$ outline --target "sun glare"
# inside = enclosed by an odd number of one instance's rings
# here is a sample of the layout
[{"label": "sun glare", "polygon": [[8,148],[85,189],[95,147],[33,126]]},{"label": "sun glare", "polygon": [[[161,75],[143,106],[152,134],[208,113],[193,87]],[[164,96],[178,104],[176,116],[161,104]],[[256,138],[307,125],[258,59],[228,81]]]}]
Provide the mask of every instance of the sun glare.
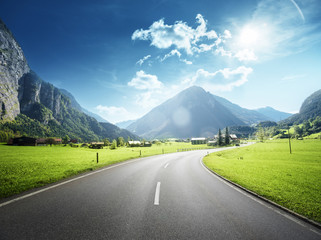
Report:
[{"label": "sun glare", "polygon": [[244,27],[241,32],[240,37],[240,42],[242,45],[249,46],[254,45],[258,42],[259,38],[259,33],[258,29],[253,28],[249,27]]}]

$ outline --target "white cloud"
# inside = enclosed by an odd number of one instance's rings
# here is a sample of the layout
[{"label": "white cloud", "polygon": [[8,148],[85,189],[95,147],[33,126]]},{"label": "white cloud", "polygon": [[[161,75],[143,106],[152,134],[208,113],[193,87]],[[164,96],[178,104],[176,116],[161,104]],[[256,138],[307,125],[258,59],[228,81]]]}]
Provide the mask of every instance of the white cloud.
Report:
[{"label": "white cloud", "polygon": [[184,62],[186,64],[191,65],[192,63],[192,62],[186,59],[181,59],[181,55],[183,55],[176,49],[173,50],[169,53],[164,56],[164,57],[160,59],[161,62],[165,61],[167,58],[177,55],[179,59],[179,61]]},{"label": "white cloud", "polygon": [[129,112],[128,110],[123,107],[109,106],[97,105],[95,108],[102,117],[113,123],[117,123],[117,122],[129,120],[136,119],[139,117],[137,114]]},{"label": "white cloud", "polygon": [[149,91],[136,95],[136,101],[137,105],[146,109],[150,109],[157,106],[160,102],[160,98],[155,96],[157,96],[161,94],[161,93],[157,91]]},{"label": "white cloud", "polygon": [[230,57],[232,57],[233,56],[231,51],[227,51],[222,47],[218,47],[215,51],[214,53],[217,55],[225,56]]},{"label": "white cloud", "polygon": [[245,66],[241,66],[235,69],[226,68],[216,71],[212,73],[207,71],[203,69],[199,69],[195,74],[190,80],[184,80],[184,83],[188,83],[191,85],[195,84],[205,87],[203,88],[219,91],[231,91],[234,87],[238,87],[244,84],[248,81],[248,74],[252,73],[253,69]]},{"label": "white cloud", "polygon": [[186,53],[191,55],[195,52],[199,51],[199,42],[205,40],[216,39],[218,34],[213,30],[207,32],[207,22],[200,13],[196,17],[199,26],[195,29],[189,26],[184,22],[180,21],[176,21],[173,25],[168,25],[164,23],[164,19],[155,22],[146,30],[140,29],[135,31],[132,35],[132,40],[149,40],[153,46],[162,49],[166,49],[170,47],[174,46],[178,49],[185,49]]},{"label": "white cloud", "polygon": [[146,74],[143,70],[136,72],[136,76],[129,82],[128,81],[128,86],[130,86],[140,90],[150,90],[162,88],[163,86],[162,82],[159,81],[156,75]]},{"label": "white cloud", "polygon": [[160,61],[162,62],[166,60],[166,59],[175,55],[177,55],[179,59],[181,57],[181,53],[177,50],[175,50],[177,49],[173,50],[169,53],[164,56]]},{"label": "white cloud", "polygon": [[257,59],[257,57],[253,51],[254,50],[244,49],[239,51],[233,56],[236,58],[240,61],[256,61]]},{"label": "white cloud", "polygon": [[293,81],[299,79],[301,79],[307,76],[305,74],[301,74],[299,75],[289,75],[282,77],[282,79],[280,80],[285,81]]},{"label": "white cloud", "polygon": [[224,33],[223,38],[228,39],[232,38],[232,35],[230,31],[229,30],[225,30]]},{"label": "white cloud", "polygon": [[139,64],[141,66],[145,61],[151,57],[151,55],[146,55],[148,56],[145,56],[141,59],[136,62],[136,64]]},{"label": "white cloud", "polygon": [[186,59],[180,59],[180,61],[186,63],[187,65],[191,65],[194,63]]}]

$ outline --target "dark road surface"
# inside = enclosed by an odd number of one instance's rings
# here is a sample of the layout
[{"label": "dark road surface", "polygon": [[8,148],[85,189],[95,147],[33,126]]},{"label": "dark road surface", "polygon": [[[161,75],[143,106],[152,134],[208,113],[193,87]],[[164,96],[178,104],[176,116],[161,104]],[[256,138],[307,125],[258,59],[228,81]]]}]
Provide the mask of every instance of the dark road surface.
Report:
[{"label": "dark road surface", "polygon": [[319,230],[272,206],[224,182],[205,169],[200,160],[208,153],[215,150],[200,150],[197,151],[160,155],[127,162],[72,179],[64,183],[41,192],[9,202],[0,202],[0,239],[149,239],[269,239],[305,239],[321,239],[321,234]]}]

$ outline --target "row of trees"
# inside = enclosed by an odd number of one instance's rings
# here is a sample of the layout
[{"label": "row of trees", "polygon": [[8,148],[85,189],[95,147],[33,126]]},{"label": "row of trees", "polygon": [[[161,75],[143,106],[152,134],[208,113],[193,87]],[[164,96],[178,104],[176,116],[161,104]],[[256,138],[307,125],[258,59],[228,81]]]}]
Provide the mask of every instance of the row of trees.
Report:
[{"label": "row of trees", "polygon": [[[279,124],[276,123],[272,124],[266,124],[266,122],[264,122],[259,124],[255,133],[256,138],[260,140],[262,142],[266,139],[275,137],[280,138],[288,138],[289,136],[289,132],[290,126],[287,125]],[[319,116],[318,116],[312,120],[306,121],[305,120],[302,124],[298,125],[291,126],[292,127],[294,128],[294,132],[290,133],[290,137],[299,139],[301,138],[312,134],[321,132],[321,117]]]},{"label": "row of trees", "polygon": [[225,129],[225,133],[224,138],[221,132],[221,129],[219,129],[218,136],[218,144],[219,146],[228,145],[230,144],[230,136],[229,131],[227,126]]}]

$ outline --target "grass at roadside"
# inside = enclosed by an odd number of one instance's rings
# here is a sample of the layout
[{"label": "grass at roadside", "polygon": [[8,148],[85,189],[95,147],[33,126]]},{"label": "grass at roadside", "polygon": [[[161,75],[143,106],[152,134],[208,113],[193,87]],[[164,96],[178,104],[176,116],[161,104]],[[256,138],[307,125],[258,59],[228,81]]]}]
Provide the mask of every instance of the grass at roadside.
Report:
[{"label": "grass at roadside", "polygon": [[[165,153],[175,152],[179,149],[194,148],[207,148],[207,145],[192,145],[189,143],[168,143],[157,146],[140,148],[118,148],[114,150],[106,149],[72,148],[68,146],[36,147],[11,146],[0,144],[0,199],[37,187],[43,186],[80,173],[93,170],[111,164],[126,160],[140,157],[140,152],[143,157]],[[96,163],[96,153],[99,153],[99,164]]]},{"label": "grass at roadside", "polygon": [[292,154],[289,154],[289,146],[287,140],[276,140],[263,143],[258,143],[244,148],[240,148],[212,154],[204,158],[204,162],[210,169],[232,181],[269,199],[298,213],[316,221],[321,222],[321,140],[316,140],[292,141]]}]

